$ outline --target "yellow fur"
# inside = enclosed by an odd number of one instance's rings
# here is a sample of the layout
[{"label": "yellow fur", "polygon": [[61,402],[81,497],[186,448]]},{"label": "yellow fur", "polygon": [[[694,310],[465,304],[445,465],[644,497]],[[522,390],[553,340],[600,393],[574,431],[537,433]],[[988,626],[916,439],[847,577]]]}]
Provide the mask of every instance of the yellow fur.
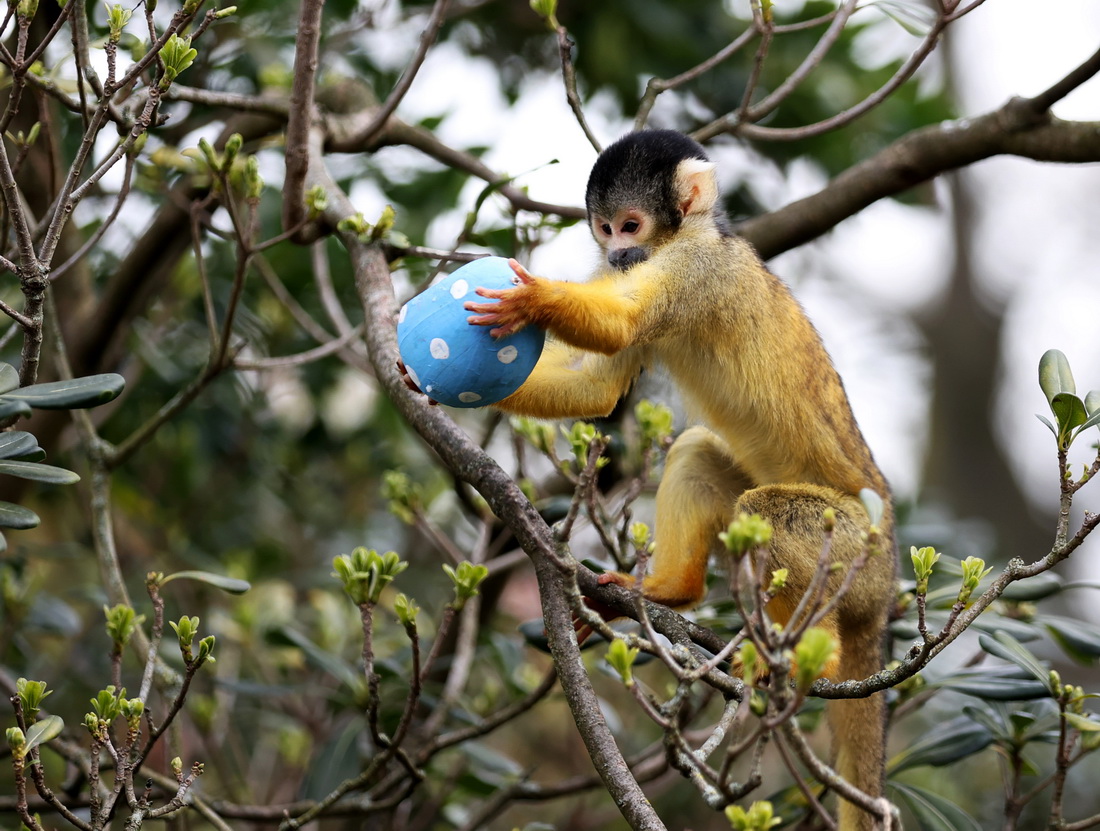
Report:
[{"label": "yellow fur", "polygon": [[[523,387],[497,406],[507,411],[546,418],[603,416],[610,412],[644,367],[665,367],[704,425],[686,430],[670,451],[657,497],[655,552],[642,588],[647,598],[676,607],[692,606],[702,598],[708,556],[717,548],[717,534],[741,511],[761,514],[774,525],[770,567],[789,569],[788,585],[767,609],[774,621],[787,623],[817,566],[823,539],[823,509],[831,506],[837,513],[833,560],[847,567],[860,554],[868,520],[856,496],[863,487],[875,490],[888,504],[889,491],[853,418],[843,387],[817,334],[786,287],[765,268],[746,241],[720,234],[711,211],[717,194],[711,167],[683,163],[678,173],[685,215],[677,233],[651,239],[648,259],[624,271],[601,270],[587,283],[566,283],[534,278],[501,298],[500,320],[542,326],[556,339]],[[841,646],[828,674],[833,680],[862,679],[882,668],[882,642],[895,592],[893,551],[870,561],[825,624]],[[869,699],[829,702],[838,771],[856,786],[876,796],[881,794],[885,727],[883,698],[879,694]],[[871,816],[843,801],[840,807],[840,831],[870,831]],[[833,591],[843,577],[843,569],[829,581]],[[892,535],[892,514],[887,513],[885,534]],[[613,579],[627,585],[632,579],[620,574]]]}]

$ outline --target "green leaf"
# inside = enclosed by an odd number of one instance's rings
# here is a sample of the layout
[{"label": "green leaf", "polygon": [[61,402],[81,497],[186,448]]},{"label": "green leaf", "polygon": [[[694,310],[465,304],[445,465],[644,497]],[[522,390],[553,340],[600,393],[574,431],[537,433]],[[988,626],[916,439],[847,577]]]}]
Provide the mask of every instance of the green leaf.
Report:
[{"label": "green leaf", "polygon": [[982,699],[996,701],[1022,701],[1049,697],[1049,690],[1045,684],[1023,674],[1021,670],[1014,667],[1008,667],[1003,669],[989,668],[977,671],[968,671],[956,673],[937,683],[939,686]]},{"label": "green leaf", "polygon": [[1091,416],[1080,425],[1078,429],[1078,433],[1098,424],[1100,424],[1100,410],[1093,412]]},{"label": "green leaf", "polygon": [[1079,397],[1069,392],[1064,392],[1056,395],[1051,402],[1051,407],[1057,419],[1059,428],[1064,431],[1073,430],[1085,422],[1088,416],[1083,403]]},{"label": "green leaf", "polygon": [[40,519],[36,513],[22,506],[6,502],[0,502],[0,527],[11,528],[21,530],[37,527],[40,523]]},{"label": "green leaf", "polygon": [[480,742],[465,742],[461,747],[461,753],[475,762],[474,766],[482,773],[494,773],[512,779],[523,776],[524,772],[522,767],[514,760],[501,751]]},{"label": "green leaf", "polygon": [[1087,412],[1092,416],[1100,413],[1100,390],[1091,390],[1086,396],[1084,400],[1084,404]]},{"label": "green leaf", "polygon": [[19,386],[19,376],[17,371],[12,365],[5,363],[0,363],[0,394],[5,393]]},{"label": "green leaf", "polygon": [[1022,580],[1015,581],[1007,586],[1001,597],[1005,600],[1020,602],[1037,601],[1059,593],[1064,589],[1064,580],[1053,572],[1045,572],[1038,575]]},{"label": "green leaf", "polygon": [[0,459],[8,459],[21,457],[27,455],[38,447],[36,438],[28,432],[23,431],[0,432]]},{"label": "green leaf", "polygon": [[28,751],[37,745],[46,743],[61,734],[64,728],[64,723],[61,717],[52,715],[33,723],[26,731],[26,747]]},{"label": "green leaf", "polygon": [[1057,438],[1058,432],[1054,425],[1050,421],[1050,420],[1040,414],[1036,414],[1036,417],[1044,424],[1049,428],[1053,435],[1054,434]]},{"label": "green leaf", "polygon": [[1084,732],[1100,732],[1100,721],[1096,721],[1084,715],[1068,712],[1062,714],[1068,723],[1078,730]]},{"label": "green leaf", "polygon": [[80,476],[76,473],[60,467],[33,462],[9,460],[0,460],[0,473],[26,479],[54,484],[73,484],[80,481]]},{"label": "green leaf", "polygon": [[280,626],[268,632],[267,639],[273,643],[284,643],[289,644],[301,650],[307,660],[312,664],[354,690],[362,682],[362,673],[336,655],[322,648],[304,634],[288,626]]},{"label": "green leaf", "polygon": [[940,795],[909,784],[890,782],[890,789],[895,800],[906,805],[917,821],[920,831],[982,831],[979,823],[961,809]]},{"label": "green leaf", "polygon": [[888,769],[892,775],[903,770],[926,765],[935,766],[948,765],[982,750],[993,741],[993,736],[987,728],[964,716],[960,716],[936,726],[929,732],[911,744],[889,761]]},{"label": "green leaf", "polygon": [[1095,589],[1100,589],[1100,582],[1094,581],[1083,580],[1081,581],[1071,581],[1065,585],[1065,590],[1082,588]]},{"label": "green leaf", "polygon": [[1045,632],[1034,622],[1012,619],[991,612],[980,617],[972,625],[975,630],[989,634],[1002,631],[1007,633],[1022,643],[1037,640],[1044,636]]},{"label": "green leaf", "polygon": [[868,5],[879,7],[882,12],[896,22],[908,33],[917,37],[925,37],[930,31],[935,22],[935,15],[932,9],[917,3],[906,3],[899,0],[876,0]]},{"label": "green leaf", "polygon": [[1066,654],[1078,662],[1088,664],[1100,656],[1100,627],[1078,620],[1054,616],[1044,616],[1038,621],[1045,626]]},{"label": "green leaf", "polygon": [[9,399],[7,396],[0,396],[0,419],[7,419],[16,416],[31,416],[31,411],[30,405],[23,401]]},{"label": "green leaf", "polygon": [[[520,634],[529,645],[546,653],[550,654],[549,641],[546,631],[543,618],[537,618],[521,623],[518,627]],[[597,640],[596,638],[588,638],[585,645],[594,644]]]},{"label": "green leaf", "polygon": [[983,650],[997,657],[1010,662],[1023,669],[1048,687],[1049,672],[1039,663],[1038,659],[1017,640],[1004,631],[997,631],[992,636],[984,635],[979,635],[979,644]]},{"label": "green leaf", "polygon": [[31,385],[7,392],[0,399],[0,404],[10,399],[26,402],[37,409],[68,409],[89,408],[111,401],[121,393],[125,385],[125,378],[115,373],[108,373],[61,381],[49,382]]},{"label": "green leaf", "polygon": [[979,725],[983,726],[992,734],[994,741],[1009,741],[1013,734],[1012,729],[1005,719],[1004,714],[1004,705],[994,706],[980,700],[976,705],[967,705],[962,708],[963,714]]},{"label": "green leaf", "polygon": [[867,513],[872,526],[877,526],[881,523],[884,513],[884,505],[882,497],[876,492],[869,488],[862,488],[859,493],[859,497],[864,508]]},{"label": "green leaf", "polygon": [[161,582],[161,586],[175,579],[187,579],[205,583],[232,594],[243,594],[251,588],[251,584],[247,581],[209,572],[194,570],[186,570],[167,575]]},{"label": "green leaf", "polygon": [[1075,393],[1076,388],[1068,360],[1060,350],[1052,349],[1044,353],[1039,362],[1039,384],[1053,410],[1053,399],[1062,392]]}]

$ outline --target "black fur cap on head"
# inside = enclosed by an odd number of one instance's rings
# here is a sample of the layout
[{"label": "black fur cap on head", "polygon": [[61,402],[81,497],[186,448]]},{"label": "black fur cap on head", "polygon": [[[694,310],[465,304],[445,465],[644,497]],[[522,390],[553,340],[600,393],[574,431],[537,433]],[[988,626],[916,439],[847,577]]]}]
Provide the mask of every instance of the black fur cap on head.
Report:
[{"label": "black fur cap on head", "polygon": [[687,159],[709,160],[701,144],[674,130],[644,130],[627,134],[603,150],[592,169],[586,189],[586,204],[589,220],[595,215],[610,217],[621,210],[629,208],[641,209],[654,216],[663,227],[674,229],[679,227],[682,218],[678,208],[678,197],[674,187],[674,173],[679,163]]}]

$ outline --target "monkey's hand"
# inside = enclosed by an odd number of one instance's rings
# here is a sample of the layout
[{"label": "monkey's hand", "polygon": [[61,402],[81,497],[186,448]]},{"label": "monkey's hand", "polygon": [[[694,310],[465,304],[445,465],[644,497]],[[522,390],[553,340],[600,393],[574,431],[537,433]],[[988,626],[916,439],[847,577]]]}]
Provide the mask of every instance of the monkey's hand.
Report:
[{"label": "monkey's hand", "polygon": [[534,299],[543,280],[532,275],[520,264],[512,258],[509,263],[516,276],[516,288],[502,290],[477,288],[476,292],[479,296],[499,301],[494,303],[483,303],[467,302],[463,307],[468,311],[476,313],[467,322],[473,325],[493,326],[489,333],[494,337],[503,337],[513,334],[536,320],[532,314]]}]

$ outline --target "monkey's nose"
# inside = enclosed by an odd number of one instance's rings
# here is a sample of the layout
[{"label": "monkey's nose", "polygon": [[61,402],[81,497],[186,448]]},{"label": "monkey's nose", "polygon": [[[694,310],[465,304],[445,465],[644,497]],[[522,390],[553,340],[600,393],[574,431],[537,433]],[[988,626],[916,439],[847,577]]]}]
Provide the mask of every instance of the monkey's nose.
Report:
[{"label": "monkey's nose", "polygon": [[608,253],[608,261],[611,266],[618,270],[626,270],[646,260],[648,255],[646,249],[641,247],[636,246],[634,247],[614,249]]}]

